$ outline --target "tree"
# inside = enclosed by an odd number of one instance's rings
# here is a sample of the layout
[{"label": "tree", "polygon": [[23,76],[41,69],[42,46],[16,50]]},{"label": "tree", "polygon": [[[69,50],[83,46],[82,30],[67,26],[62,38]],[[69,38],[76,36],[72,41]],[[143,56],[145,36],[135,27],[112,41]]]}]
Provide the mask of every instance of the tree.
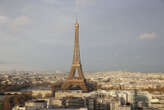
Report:
[{"label": "tree", "polygon": [[2,110],[11,110],[12,106],[11,108],[10,99],[9,97],[5,97],[5,98],[2,104]]},{"label": "tree", "polygon": [[35,97],[40,98],[42,98],[42,94],[40,93]]},{"label": "tree", "polygon": [[15,105],[19,105],[20,103],[18,95],[17,97],[16,95],[13,99],[14,106]]}]

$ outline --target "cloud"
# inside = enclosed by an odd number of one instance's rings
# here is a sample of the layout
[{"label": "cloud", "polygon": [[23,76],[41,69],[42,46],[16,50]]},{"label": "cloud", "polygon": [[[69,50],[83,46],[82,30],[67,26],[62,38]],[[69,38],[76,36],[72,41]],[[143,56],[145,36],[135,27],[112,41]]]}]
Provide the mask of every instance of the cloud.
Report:
[{"label": "cloud", "polygon": [[49,4],[57,4],[55,3],[61,0],[59,0],[40,0],[43,2]]},{"label": "cloud", "polygon": [[27,16],[18,16],[15,18],[10,18],[6,16],[0,16],[0,24],[2,24],[4,25],[0,25],[2,27],[3,31],[0,33],[5,32],[18,32],[24,30],[25,26],[30,23],[30,18]]},{"label": "cloud", "polygon": [[25,16],[20,16],[16,18],[13,22],[15,25],[24,25],[29,23],[29,17]]},{"label": "cloud", "polygon": [[154,32],[150,32],[152,33],[144,33],[139,36],[139,39],[143,40],[146,39],[156,39],[157,38],[157,34]]},{"label": "cloud", "polygon": [[41,69],[36,67],[22,64],[0,64],[0,70],[3,71],[7,71],[5,70],[11,71],[15,70],[22,71],[37,70],[41,70]]},{"label": "cloud", "polygon": [[24,27],[26,25],[30,23],[30,20],[28,16],[18,16],[18,17],[14,19],[11,23],[11,30],[12,32],[16,32],[21,31]]},{"label": "cloud", "polygon": [[95,0],[75,0],[76,10],[77,12],[79,9],[80,8],[84,8],[93,4]]},{"label": "cloud", "polygon": [[0,16],[0,24],[4,24],[8,23],[9,20],[8,17],[4,16]]},{"label": "cloud", "polygon": [[58,45],[65,46],[72,46],[72,42],[70,41],[65,42],[64,40],[58,39],[52,39],[48,40],[39,40],[39,43],[47,45],[56,46],[60,46]]}]

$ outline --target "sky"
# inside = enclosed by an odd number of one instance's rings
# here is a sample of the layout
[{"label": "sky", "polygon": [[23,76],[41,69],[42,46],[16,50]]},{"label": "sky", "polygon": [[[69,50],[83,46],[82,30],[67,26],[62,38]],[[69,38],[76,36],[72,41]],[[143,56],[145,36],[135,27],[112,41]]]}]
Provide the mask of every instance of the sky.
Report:
[{"label": "sky", "polygon": [[34,71],[58,71],[69,72],[71,66],[73,53],[74,33],[74,23],[77,15],[80,27],[80,51],[83,68],[85,72],[96,72],[105,71],[124,70],[134,72],[164,72],[164,20],[164,0],[0,0],[0,71],[11,71],[15,70]]}]

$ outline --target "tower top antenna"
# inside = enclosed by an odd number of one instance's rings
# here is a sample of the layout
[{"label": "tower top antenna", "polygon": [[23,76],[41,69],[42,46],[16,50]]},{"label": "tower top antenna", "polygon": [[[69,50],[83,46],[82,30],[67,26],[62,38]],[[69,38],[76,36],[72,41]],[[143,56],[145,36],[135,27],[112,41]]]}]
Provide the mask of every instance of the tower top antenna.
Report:
[{"label": "tower top antenna", "polygon": [[76,15],[75,24],[78,24],[78,17]]}]

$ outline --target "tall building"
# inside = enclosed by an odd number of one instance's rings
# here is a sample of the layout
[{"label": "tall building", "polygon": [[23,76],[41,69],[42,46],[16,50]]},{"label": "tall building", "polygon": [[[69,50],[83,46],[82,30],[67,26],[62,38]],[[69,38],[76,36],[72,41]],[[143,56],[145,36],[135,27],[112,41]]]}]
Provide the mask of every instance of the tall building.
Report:
[{"label": "tall building", "polygon": [[73,61],[71,66],[71,70],[66,80],[62,86],[63,91],[64,90],[68,90],[72,88],[70,87],[78,87],[76,86],[80,87],[80,88],[83,92],[87,92],[88,90],[85,77],[84,77],[81,63],[80,58],[79,40],[79,25],[77,20],[76,19],[75,26],[75,33],[74,48]]}]

